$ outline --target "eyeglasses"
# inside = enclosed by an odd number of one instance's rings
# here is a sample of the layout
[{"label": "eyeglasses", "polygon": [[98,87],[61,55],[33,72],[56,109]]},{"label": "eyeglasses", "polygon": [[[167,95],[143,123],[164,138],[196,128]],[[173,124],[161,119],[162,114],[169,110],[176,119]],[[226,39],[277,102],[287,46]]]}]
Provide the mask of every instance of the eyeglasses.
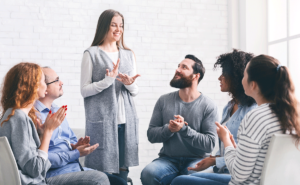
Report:
[{"label": "eyeglasses", "polygon": [[57,82],[61,81],[59,80],[59,76],[56,80],[45,84],[47,85]]}]

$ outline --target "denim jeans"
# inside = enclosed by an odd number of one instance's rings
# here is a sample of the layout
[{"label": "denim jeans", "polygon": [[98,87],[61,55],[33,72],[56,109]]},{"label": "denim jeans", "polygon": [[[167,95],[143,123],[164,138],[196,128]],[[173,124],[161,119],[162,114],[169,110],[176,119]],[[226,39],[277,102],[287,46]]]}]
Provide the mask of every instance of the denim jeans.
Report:
[{"label": "denim jeans", "polygon": [[177,177],[172,181],[171,185],[187,185],[185,184],[194,185],[228,185],[229,182],[231,178],[231,176],[227,174],[209,173],[194,173],[191,175],[185,175]]},{"label": "denim jeans", "polygon": [[125,133],[125,124],[119,124],[118,127],[118,134],[119,152],[119,165],[120,169],[119,174],[115,174],[115,172],[113,175],[120,177],[126,181],[127,183],[127,179],[129,171],[128,167],[125,166]]},{"label": "denim jeans", "polygon": [[141,174],[141,180],[143,185],[169,185],[175,177],[179,176],[180,175],[185,175],[193,173],[195,173],[195,171],[189,171],[188,172],[187,167],[194,167],[198,162],[202,160],[201,158],[176,157],[171,157],[163,156],[156,159],[151,163],[146,166],[143,170]]}]

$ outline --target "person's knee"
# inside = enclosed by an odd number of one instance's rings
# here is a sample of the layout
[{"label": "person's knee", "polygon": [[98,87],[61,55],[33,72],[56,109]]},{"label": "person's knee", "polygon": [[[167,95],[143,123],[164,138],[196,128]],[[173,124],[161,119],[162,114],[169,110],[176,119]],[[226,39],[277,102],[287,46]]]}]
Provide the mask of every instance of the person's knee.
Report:
[{"label": "person's knee", "polygon": [[143,185],[153,185],[158,184],[156,180],[155,182],[156,175],[155,174],[155,170],[151,170],[153,169],[148,165],[142,170],[141,175],[141,180]]},{"label": "person's knee", "polygon": [[185,175],[181,175],[183,176],[179,176],[173,179],[173,182],[172,180],[171,185],[183,185],[187,184],[186,178]]},{"label": "person's knee", "polygon": [[94,170],[96,171],[92,170],[94,171],[90,171],[94,173],[92,174],[91,175],[93,176],[91,180],[97,185],[110,185],[109,179],[108,178],[106,174],[102,172],[98,171]]}]

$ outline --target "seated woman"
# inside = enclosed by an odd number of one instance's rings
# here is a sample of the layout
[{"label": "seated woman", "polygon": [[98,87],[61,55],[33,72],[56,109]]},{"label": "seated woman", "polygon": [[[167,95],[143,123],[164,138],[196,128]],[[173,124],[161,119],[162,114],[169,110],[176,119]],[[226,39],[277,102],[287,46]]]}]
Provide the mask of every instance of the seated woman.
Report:
[{"label": "seated woman", "polygon": [[225,161],[232,177],[229,184],[260,184],[260,180],[262,169],[267,151],[269,146],[272,135],[276,133],[291,134],[296,140],[296,145],[298,145],[300,140],[300,122],[298,102],[295,95],[295,88],[290,75],[288,68],[280,65],[277,59],[266,55],[261,55],[252,59],[247,66],[244,73],[244,77],[242,82],[246,95],[253,97],[258,105],[259,106],[246,115],[241,124],[238,131],[238,138],[239,142],[237,147],[235,149],[230,139],[230,132],[223,126],[217,123],[217,132],[225,147]]},{"label": "seated woman", "polygon": [[[233,52],[220,55],[214,65],[215,70],[219,65],[222,69],[222,75],[218,78],[220,82],[221,92],[227,92],[231,95],[232,99],[228,104],[224,107],[222,117],[221,124],[225,126],[229,129],[232,134],[234,140],[237,141],[237,132],[240,124],[245,115],[251,110],[257,106],[253,98],[246,95],[245,94],[242,84],[243,73],[248,62],[253,58],[252,54],[241,51],[234,49]],[[219,179],[223,182],[229,182],[231,177],[230,176],[224,160],[224,145],[219,139],[219,145],[220,150],[218,151],[216,156],[211,156],[206,158],[201,161],[193,168],[188,168],[188,170],[201,171],[206,169],[214,165],[214,173],[194,173],[189,176],[184,175],[176,178],[172,181],[171,185],[188,184],[216,184],[218,183],[212,179]]]},{"label": "seated woman", "polygon": [[[48,159],[48,152],[49,144],[53,131],[61,124],[65,117],[67,108],[63,105],[54,115],[50,111],[45,121],[43,133],[40,140],[36,129],[36,125],[40,124],[35,114],[34,103],[38,98],[45,97],[47,87],[45,81],[45,77],[42,70],[39,65],[31,63],[19,63],[9,70],[5,77],[2,92],[1,103],[2,111],[1,109],[0,132],[0,136],[6,136],[8,140],[17,163],[19,170],[20,177],[22,185],[32,184],[45,185],[46,181],[45,177],[47,172],[51,165]],[[104,173],[95,171],[91,179],[94,182],[82,182],[78,181],[73,183],[67,182],[63,180],[57,184],[109,184],[108,178]],[[52,177],[53,179],[60,176]],[[67,176],[68,174],[63,174]]]}]

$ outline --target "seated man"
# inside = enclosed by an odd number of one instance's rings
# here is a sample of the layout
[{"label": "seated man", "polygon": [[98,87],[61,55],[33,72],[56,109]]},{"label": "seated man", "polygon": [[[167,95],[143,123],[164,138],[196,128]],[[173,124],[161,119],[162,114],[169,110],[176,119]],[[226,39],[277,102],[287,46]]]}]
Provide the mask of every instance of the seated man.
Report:
[{"label": "seated man", "polygon": [[205,70],[201,61],[193,55],[187,55],[183,61],[179,64],[174,77],[169,84],[173,87],[181,89],[180,90],[161,96],[155,105],[153,113],[147,133],[148,139],[151,143],[163,143],[163,146],[159,153],[159,157],[145,167],[141,174],[141,180],[144,185],[165,185],[170,184],[173,179],[179,175],[188,174],[187,167],[192,167],[211,152],[215,146],[216,132],[216,128],[215,123],[218,119],[217,108],[214,102],[202,93],[197,90],[198,83],[202,80]]},{"label": "seated man", "polygon": [[[124,180],[118,177],[114,176],[110,174],[105,174],[101,172],[87,168],[82,168],[79,162],[79,157],[85,156],[89,154],[95,150],[98,146],[98,144],[91,146],[89,145],[90,137],[80,138],[78,142],[75,135],[69,126],[67,119],[65,119],[62,123],[53,133],[50,143],[48,154],[49,161],[51,162],[51,167],[47,173],[47,183],[52,184],[96,184],[95,181],[99,181],[99,178],[108,178],[111,184],[127,184]],[[40,99],[35,102],[35,108],[40,112],[39,116],[43,124],[49,112],[49,111],[56,112],[60,107],[56,106],[53,101],[63,95],[63,90],[62,88],[63,82],[60,80],[55,71],[48,67],[44,67],[43,69],[47,86],[47,93],[45,97]],[[69,178],[59,179],[57,175],[66,174],[66,172],[70,174]],[[41,123],[37,127],[38,127],[38,132],[42,134],[43,127]],[[54,178],[50,177],[57,176]]]}]

